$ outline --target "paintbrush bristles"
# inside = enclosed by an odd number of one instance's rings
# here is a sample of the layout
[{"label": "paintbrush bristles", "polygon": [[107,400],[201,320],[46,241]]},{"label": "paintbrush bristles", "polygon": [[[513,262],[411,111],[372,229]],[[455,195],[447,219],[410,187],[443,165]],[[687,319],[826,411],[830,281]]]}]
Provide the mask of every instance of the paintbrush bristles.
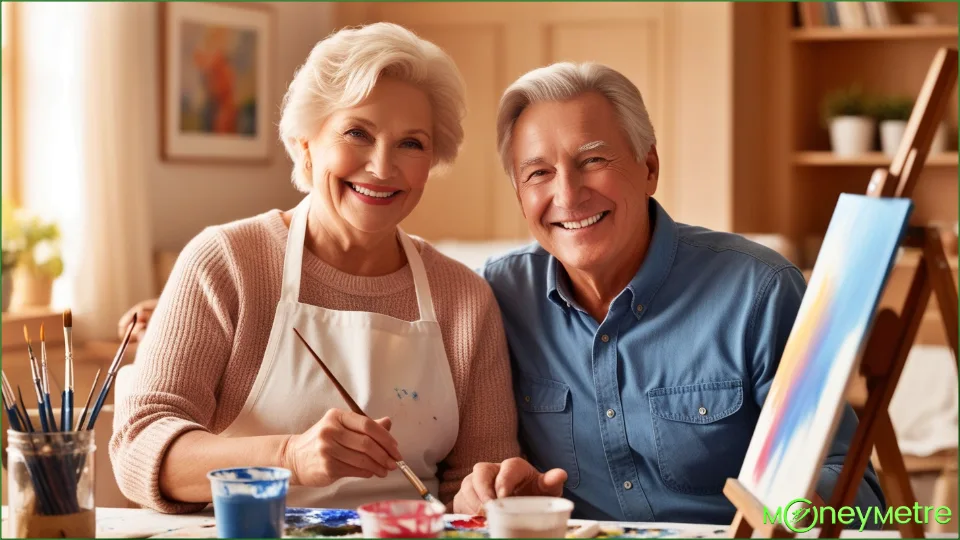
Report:
[{"label": "paintbrush bristles", "polygon": [[72,312],[70,309],[66,309],[63,314],[63,324],[64,328],[72,328]]},{"label": "paintbrush bristles", "polygon": [[45,336],[44,329],[44,325],[45,324],[41,323],[40,330],[40,338],[41,342],[44,342]]}]

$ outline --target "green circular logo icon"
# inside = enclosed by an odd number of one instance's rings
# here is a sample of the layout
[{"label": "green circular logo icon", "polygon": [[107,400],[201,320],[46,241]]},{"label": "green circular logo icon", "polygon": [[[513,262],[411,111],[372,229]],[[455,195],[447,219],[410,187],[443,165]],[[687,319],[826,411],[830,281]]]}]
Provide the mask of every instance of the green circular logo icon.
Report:
[{"label": "green circular logo icon", "polygon": [[[813,505],[811,501],[805,498],[800,498],[792,500],[788,503],[784,510],[784,523],[787,529],[795,533],[804,533],[810,531],[818,522],[818,515],[819,509]],[[799,524],[804,521],[807,517],[811,518],[806,526],[803,527]]]}]

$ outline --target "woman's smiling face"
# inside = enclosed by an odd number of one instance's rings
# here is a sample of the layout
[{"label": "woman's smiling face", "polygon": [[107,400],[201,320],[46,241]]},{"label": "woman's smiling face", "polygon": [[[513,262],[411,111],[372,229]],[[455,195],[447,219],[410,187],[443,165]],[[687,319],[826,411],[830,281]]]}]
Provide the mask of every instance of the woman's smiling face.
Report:
[{"label": "woman's smiling face", "polygon": [[367,98],[358,105],[333,112],[325,122],[319,134],[308,144],[311,167],[309,171],[314,194],[321,199],[322,207],[355,229],[368,233],[390,230],[399,225],[414,209],[422,196],[433,162],[433,110],[426,93],[412,84],[388,77],[382,77]]}]

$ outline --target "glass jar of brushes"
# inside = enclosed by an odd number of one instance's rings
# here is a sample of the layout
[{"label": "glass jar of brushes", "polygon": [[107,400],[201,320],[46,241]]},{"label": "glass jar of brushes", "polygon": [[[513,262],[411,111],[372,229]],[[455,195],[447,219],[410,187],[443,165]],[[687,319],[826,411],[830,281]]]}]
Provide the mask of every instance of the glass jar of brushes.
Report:
[{"label": "glass jar of brushes", "polygon": [[24,432],[11,429],[8,433],[7,461],[8,483],[8,526],[5,537],[24,538],[96,538],[95,474],[95,430],[52,432]]}]

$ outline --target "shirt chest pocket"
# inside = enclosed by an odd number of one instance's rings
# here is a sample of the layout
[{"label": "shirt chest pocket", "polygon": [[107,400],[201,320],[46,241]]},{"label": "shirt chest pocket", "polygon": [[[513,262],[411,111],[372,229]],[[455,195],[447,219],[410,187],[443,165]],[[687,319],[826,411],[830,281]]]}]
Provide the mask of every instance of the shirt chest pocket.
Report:
[{"label": "shirt chest pocket", "polygon": [[551,468],[562,468],[567,474],[566,488],[576,488],[579,484],[579,472],[575,452],[573,422],[572,400],[569,387],[564,383],[520,373],[517,378],[517,392],[520,426],[531,463],[545,471]]},{"label": "shirt chest pocket", "polygon": [[737,379],[672,387],[657,388],[648,392],[660,474],[665,486],[679,493],[705,495],[721,493],[727,478],[738,476],[755,424],[748,420],[744,413],[738,414],[743,404],[742,380]]}]

